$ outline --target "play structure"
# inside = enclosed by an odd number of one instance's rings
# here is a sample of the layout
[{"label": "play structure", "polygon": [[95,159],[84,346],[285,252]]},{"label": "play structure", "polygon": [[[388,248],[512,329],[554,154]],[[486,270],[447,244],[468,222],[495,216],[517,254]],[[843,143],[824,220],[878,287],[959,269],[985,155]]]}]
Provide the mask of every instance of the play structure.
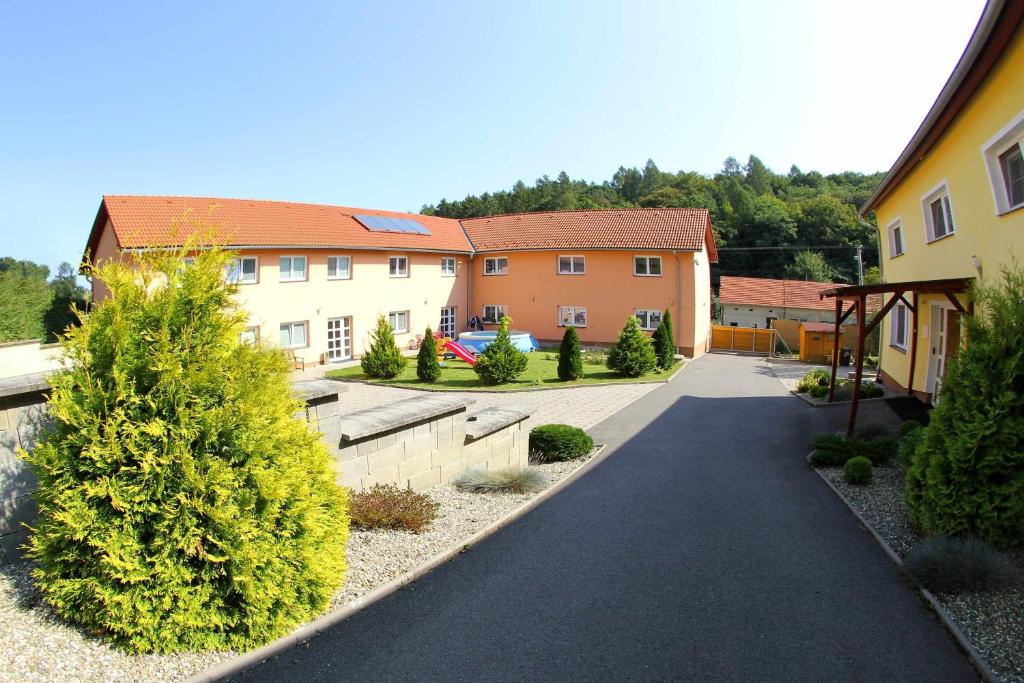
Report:
[{"label": "play structure", "polygon": [[446,351],[451,353],[460,359],[471,365],[475,365],[476,361],[474,354],[458,343],[452,340],[448,339],[441,348],[443,352]]}]

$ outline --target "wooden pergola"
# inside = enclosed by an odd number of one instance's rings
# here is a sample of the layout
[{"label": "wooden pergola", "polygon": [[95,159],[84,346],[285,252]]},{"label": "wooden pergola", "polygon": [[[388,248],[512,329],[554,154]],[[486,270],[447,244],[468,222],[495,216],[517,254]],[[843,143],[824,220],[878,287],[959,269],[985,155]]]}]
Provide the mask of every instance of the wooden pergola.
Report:
[{"label": "wooden pergola", "polygon": [[[965,308],[956,295],[968,292],[972,278],[957,278],[953,279],[915,281],[853,286],[841,286],[821,292],[820,298],[835,298],[835,333],[828,401],[833,402],[839,358],[840,326],[852,313],[857,312],[857,335],[858,339],[855,361],[855,376],[852,402],[848,419],[847,434],[853,434],[861,391],[866,336],[874,330],[897,303],[903,302],[911,314],[910,364],[908,384],[908,394],[912,395],[918,340],[917,318],[919,305],[919,294],[943,294],[960,313],[967,315],[973,314],[973,303]],[[890,294],[889,299],[871,320],[867,321],[866,301],[868,296]],[[850,302],[850,307],[843,311],[845,302]],[[909,302],[906,297],[908,293],[912,295]]]}]

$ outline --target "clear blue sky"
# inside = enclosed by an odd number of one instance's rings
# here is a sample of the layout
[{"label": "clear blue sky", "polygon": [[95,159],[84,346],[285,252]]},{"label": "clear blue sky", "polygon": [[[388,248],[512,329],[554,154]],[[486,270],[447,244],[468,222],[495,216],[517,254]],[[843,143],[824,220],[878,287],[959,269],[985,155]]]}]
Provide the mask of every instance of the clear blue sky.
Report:
[{"label": "clear blue sky", "polygon": [[102,194],[177,194],[278,199],[417,211],[424,204],[502,188],[564,170],[576,179],[607,180],[619,165],[641,165],[650,157],[664,170],[717,171],[726,157],[756,154],[774,170],[887,170],[917,127],[963,50],[983,7],[982,0],[903,2],[899,0],[740,2],[549,0],[534,2],[146,2],[140,3],[6,2],[0,27],[0,200],[5,216],[0,233],[0,253],[56,266],[62,259],[77,263]]}]

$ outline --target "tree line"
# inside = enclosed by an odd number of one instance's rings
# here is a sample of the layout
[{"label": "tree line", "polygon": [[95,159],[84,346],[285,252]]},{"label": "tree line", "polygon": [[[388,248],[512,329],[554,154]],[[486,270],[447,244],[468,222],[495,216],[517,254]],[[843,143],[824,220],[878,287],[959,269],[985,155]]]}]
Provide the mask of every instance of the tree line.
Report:
[{"label": "tree line", "polygon": [[49,267],[26,260],[18,260],[12,257],[0,257],[0,343],[14,341],[37,339],[52,342],[70,325],[77,321],[71,307],[84,308],[88,299],[88,292],[78,284],[76,271],[66,262],[60,264],[57,274],[51,279]]},{"label": "tree line", "polygon": [[610,179],[599,183],[572,179],[563,171],[554,180],[545,174],[530,187],[520,180],[509,189],[469,196],[461,200],[442,199],[435,205],[423,205],[421,213],[459,219],[510,213],[629,207],[698,207],[710,210],[721,261],[714,270],[716,282],[721,274],[857,282],[856,245],[863,245],[864,269],[878,265],[875,225],[859,219],[857,211],[885,174],[848,172],[825,175],[816,171],[804,172],[794,165],[787,174],[775,173],[753,154],[743,166],[732,156],[725,161],[721,171],[711,176],[690,171],[662,172],[651,159],[641,169],[620,167]]}]

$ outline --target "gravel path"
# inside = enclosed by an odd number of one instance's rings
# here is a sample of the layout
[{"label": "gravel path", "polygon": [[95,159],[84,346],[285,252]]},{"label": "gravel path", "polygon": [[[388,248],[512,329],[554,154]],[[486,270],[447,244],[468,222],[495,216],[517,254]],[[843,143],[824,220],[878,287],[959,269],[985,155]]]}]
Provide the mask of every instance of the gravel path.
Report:
[{"label": "gravel path", "polygon": [[[0,567],[0,638],[4,651],[0,672],[0,681],[26,683],[59,681],[94,682],[179,681],[233,657],[235,653],[227,652],[132,656],[85,634],[56,617],[32,587],[30,562]],[[351,603],[375,588],[412,570],[425,561],[458,543],[492,522],[505,516],[538,494],[483,494],[461,493],[450,485],[443,485],[428,492],[440,505],[438,518],[429,530],[419,535],[394,531],[351,531],[347,552],[348,567],[345,584],[332,601],[330,612]],[[569,475],[590,459],[592,455],[580,460],[534,466],[544,473],[549,486]]]},{"label": "gravel path", "polygon": [[[1011,588],[987,593],[936,594],[937,599],[983,657],[993,671],[1003,682],[1024,683],[1024,583]],[[904,556],[921,538],[912,528],[903,503],[904,480],[902,471],[894,468],[876,468],[874,481],[868,486],[852,486],[843,481],[840,468],[821,468],[820,472],[842,493],[873,528],[899,555]],[[1024,550],[1013,555],[1024,577]]]}]

